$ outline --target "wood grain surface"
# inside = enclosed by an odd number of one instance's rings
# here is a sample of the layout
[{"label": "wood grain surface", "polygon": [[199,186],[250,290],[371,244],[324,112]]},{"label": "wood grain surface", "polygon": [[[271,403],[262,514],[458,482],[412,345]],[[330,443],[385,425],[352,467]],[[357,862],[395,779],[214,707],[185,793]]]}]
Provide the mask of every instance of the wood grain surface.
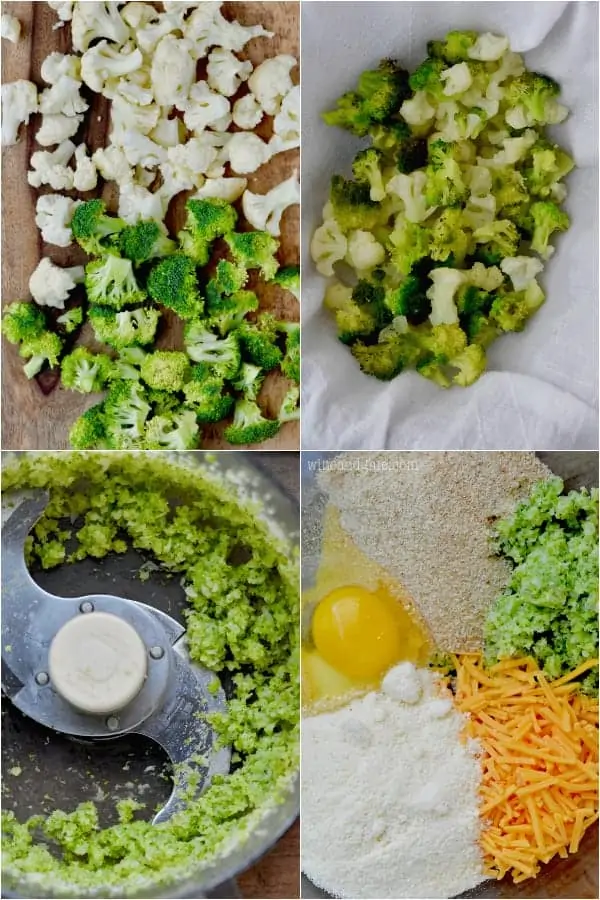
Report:
[{"label": "wood grain surface", "polygon": [[[31,153],[38,148],[34,137],[41,117],[33,116],[27,129],[22,128],[19,144],[2,150],[2,304],[28,298],[28,280],[42,256],[48,256],[59,265],[79,264],[86,258],[77,246],[60,248],[43,243],[34,222],[36,201],[39,193],[53,193],[49,187],[35,190],[28,185],[26,174]],[[62,449],[68,447],[68,427],[84,410],[100,399],[100,395],[82,395],[62,389],[56,373],[47,373],[29,382],[24,375],[16,348],[3,341],[2,366],[2,449]],[[70,52],[70,26],[54,30],[57,15],[43,2],[4,2],[1,10],[18,17],[22,25],[22,38],[16,45],[2,40],[2,82],[24,78],[41,86],[40,69],[44,58],[52,51]],[[299,5],[295,2],[234,2],[223,4],[224,14],[245,24],[261,24],[276,35],[271,39],[254,39],[240,56],[251,59],[255,66],[268,56],[283,52],[299,57]],[[278,155],[256,173],[248,177],[248,188],[255,192],[264,193],[299,169],[299,151],[290,151]],[[99,95],[93,95],[93,101],[74,143],[85,141],[91,152],[105,144],[109,126],[109,102]],[[270,311],[279,318],[298,321],[299,306],[293,297],[275,286],[263,285],[258,288],[262,309]],[[299,207],[287,209],[283,219],[279,257],[282,265],[297,264],[299,259]],[[278,371],[267,375],[259,403],[270,417],[275,417],[289,383]],[[277,436],[259,446],[270,449],[296,449],[299,445],[299,422],[285,424]],[[158,344],[170,348],[180,346],[181,334],[180,323],[168,314]],[[185,196],[183,193],[172,202],[167,221],[172,231],[183,225]],[[205,428],[203,446],[209,448],[229,448],[222,436],[223,424]],[[105,185],[96,191],[73,195],[88,199],[101,195],[112,210],[117,211],[115,185]],[[259,124],[257,132],[266,139],[270,136],[272,119]],[[84,328],[80,342],[93,347],[89,325]],[[291,75],[298,81],[298,70]]]}]

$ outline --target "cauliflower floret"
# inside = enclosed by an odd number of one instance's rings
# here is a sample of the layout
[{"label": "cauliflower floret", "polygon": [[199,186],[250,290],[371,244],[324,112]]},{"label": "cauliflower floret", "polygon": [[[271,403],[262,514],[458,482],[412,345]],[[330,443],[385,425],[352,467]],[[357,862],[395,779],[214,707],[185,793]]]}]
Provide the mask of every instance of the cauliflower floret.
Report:
[{"label": "cauliflower floret", "polygon": [[227,97],[233,96],[237,91],[241,83],[249,78],[253,70],[252,63],[240,60],[229,50],[218,47],[208,55],[207,74],[208,83],[212,89]]},{"label": "cauliflower floret", "polygon": [[130,74],[127,78],[123,77],[116,79],[116,82],[109,81],[105,87],[107,92],[113,97],[122,97],[131,103],[140,106],[148,106],[154,102],[154,96],[151,84],[149,66],[145,65]]},{"label": "cauliflower floret", "polygon": [[122,96],[115,96],[111,105],[111,140],[118,144],[121,142],[121,138],[132,130],[147,135],[156,127],[162,110],[155,104],[141,106],[131,103]]},{"label": "cauliflower floret", "polygon": [[130,181],[133,179],[133,171],[122,148],[112,144],[107,147],[99,149],[93,153],[92,159],[98,171],[104,180],[117,182],[121,185]]},{"label": "cauliflower floret", "polygon": [[386,185],[386,193],[399,197],[404,205],[404,213],[407,220],[414,223],[422,222],[432,213],[435,207],[428,207],[425,196],[425,191],[427,180],[425,172],[416,170],[409,175],[400,173],[391,178]]},{"label": "cauliflower floret", "polygon": [[[506,123],[512,128],[518,130],[531,127],[539,127],[537,120],[523,105],[518,105],[507,110],[505,116]],[[559,124],[566,119],[569,113],[569,109],[551,97],[545,104],[544,113],[544,120],[545,124]]]},{"label": "cauliflower floret", "polygon": [[496,198],[491,194],[484,196],[478,196],[471,193],[464,210],[463,217],[466,225],[473,230],[482,227],[487,224],[494,221],[496,212]]},{"label": "cauliflower floret", "polygon": [[465,273],[459,270],[443,267],[431,269],[429,277],[433,284],[426,292],[426,296],[431,300],[432,308],[429,318],[433,325],[458,323],[458,312],[454,298],[456,291],[465,282]]},{"label": "cauliflower floret", "polygon": [[163,201],[159,193],[152,193],[144,187],[133,182],[129,182],[120,185],[118,215],[129,224],[134,224],[143,219],[154,219],[158,221],[162,221],[166,212],[167,203],[163,206]]},{"label": "cauliflower floret", "polygon": [[153,54],[151,69],[151,81],[155,99],[159,105],[169,107],[174,105],[179,109],[185,108],[190,90],[196,75],[196,63],[190,54],[192,47],[191,42],[185,39],[178,39],[173,34],[168,34],[160,40]]},{"label": "cauliflower floret", "polygon": [[217,148],[217,156],[205,174],[210,178],[218,178],[224,175],[225,169],[225,165],[228,161],[228,145],[233,135],[229,133],[219,133],[211,131],[205,131],[201,132],[196,132],[195,138],[202,145]]},{"label": "cauliflower floret", "polygon": [[39,98],[39,111],[45,115],[54,115],[58,114],[73,116],[83,113],[88,109],[88,103],[80,94],[81,82],[67,74],[63,74],[49,87],[42,91]]},{"label": "cauliflower floret", "polygon": [[1,146],[15,145],[18,141],[18,132],[21,124],[28,124],[30,115],[38,111],[38,101],[37,88],[32,82],[25,80],[18,80],[1,86]]},{"label": "cauliflower floret", "polygon": [[299,145],[300,133],[300,86],[294,86],[283,99],[280,110],[274,119],[273,126],[274,133],[279,137],[288,142],[293,140],[297,140]]},{"label": "cauliflower floret", "polygon": [[473,45],[468,49],[467,54],[470,59],[484,61],[496,61],[508,50],[509,42],[507,37],[495,35],[488,32],[479,35]]},{"label": "cauliflower floret", "polygon": [[59,52],[51,52],[44,60],[41,67],[41,77],[43,81],[51,85],[55,84],[62,76],[66,75],[75,80],[80,81],[80,57],[73,55],[63,54]]},{"label": "cauliflower floret", "polygon": [[215,127],[220,120],[230,112],[230,102],[227,98],[212,90],[206,82],[200,80],[190,88],[188,101],[182,107],[184,114],[184,122],[189,131],[202,131],[209,127]]},{"label": "cauliflower floret", "polygon": [[48,0],[48,6],[56,12],[59,18],[59,22],[53,26],[54,30],[58,28],[63,27],[66,21],[70,21],[72,19],[73,7],[73,0]]},{"label": "cauliflower floret", "polygon": [[203,185],[196,193],[193,197],[198,199],[213,198],[219,198],[231,203],[235,202],[242,195],[246,188],[247,184],[247,179],[234,177],[218,177],[216,178],[207,178]]},{"label": "cauliflower floret", "polygon": [[445,82],[443,93],[447,96],[452,96],[463,93],[468,90],[472,83],[472,77],[467,63],[463,62],[450,67],[440,73],[440,79]]},{"label": "cauliflower floret", "polygon": [[143,62],[142,52],[137,47],[127,54],[117,49],[104,40],[93,46],[83,54],[81,62],[81,73],[82,79],[95,93],[104,93],[105,86],[108,81],[131,73],[140,68]]},{"label": "cauliflower floret", "polygon": [[149,134],[152,140],[166,148],[175,146],[181,143],[185,140],[184,129],[182,125],[181,120],[177,117],[170,119],[165,116],[161,116],[156,125]]},{"label": "cauliflower floret", "polygon": [[529,285],[543,269],[543,264],[537,257],[519,256],[507,257],[501,261],[500,266],[501,270],[511,279],[514,291],[517,292],[525,290]]},{"label": "cauliflower floret", "polygon": [[97,186],[97,172],[95,164],[92,158],[88,157],[86,144],[82,143],[75,149],[75,168],[73,180],[73,185],[76,190],[84,192],[92,190]]},{"label": "cauliflower floret", "polygon": [[355,268],[359,274],[366,273],[370,271],[384,262],[386,254],[384,248],[370,232],[362,230],[355,230],[349,234],[346,254],[345,259],[348,264]]},{"label": "cauliflower floret", "polygon": [[48,194],[39,196],[37,201],[35,221],[36,225],[41,232],[43,241],[57,246],[64,247],[70,246],[73,242],[72,232],[69,226],[75,209],[82,201],[73,199],[59,194]]},{"label": "cauliflower floret", "polygon": [[124,44],[129,38],[129,29],[121,17],[117,4],[113,2],[93,2],[74,3],[71,25],[72,43],[74,49],[82,53],[87,50],[91,42],[99,37],[106,38],[118,45]]},{"label": "cauliflower floret", "polygon": [[205,56],[210,47],[217,46],[227,50],[238,52],[253,38],[263,36],[271,38],[274,34],[265,30],[261,25],[243,26],[236,21],[231,22],[224,18],[220,10],[220,3],[199,3],[185,23],[185,36],[194,42],[196,46],[197,58]]},{"label": "cauliflower floret", "polygon": [[7,14],[2,14],[0,21],[0,36],[16,44],[19,40],[21,29],[21,24],[17,17]]},{"label": "cauliflower floret", "polygon": [[74,289],[77,283],[84,280],[84,266],[79,266],[64,268],[57,266],[48,258],[44,256],[30,277],[29,282],[29,290],[34,300],[40,305],[62,309],[70,291]]},{"label": "cauliflower floret", "polygon": [[232,118],[234,123],[240,128],[246,130],[253,130],[260,122],[263,117],[264,113],[260,105],[252,93],[249,93],[234,103],[232,110]]},{"label": "cauliflower floret", "polygon": [[152,22],[155,22],[158,16],[157,10],[150,4],[133,0],[133,2],[126,3],[120,10],[121,17],[134,32]]},{"label": "cauliflower floret", "polygon": [[502,142],[502,149],[497,152],[492,158],[479,159],[479,164],[494,167],[512,166],[524,158],[531,147],[535,144],[538,139],[538,133],[533,129],[527,129],[518,137],[506,137]]},{"label": "cauliflower floret", "polygon": [[435,109],[428,103],[426,93],[422,91],[416,91],[412,98],[404,101],[400,108],[400,114],[407,123],[412,126],[422,126],[430,124],[435,115]]},{"label": "cauliflower floret", "polygon": [[189,182],[189,189],[193,187],[200,187],[204,180],[203,176],[211,167],[218,155],[217,149],[213,146],[196,138],[192,138],[186,143],[167,149],[167,163],[160,167],[164,176],[165,166],[169,166],[174,178],[183,182]]},{"label": "cauliflower floret", "polygon": [[292,176],[265,194],[261,195],[246,191],[243,196],[242,205],[245,218],[256,230],[265,230],[275,236],[280,235],[280,225],[282,216],[287,208],[300,202],[300,187],[296,171]]},{"label": "cauliflower floret", "polygon": [[483,264],[478,262],[473,265],[472,268],[465,273],[468,282],[484,291],[491,292],[495,290],[503,284],[504,278],[501,270],[496,266],[487,267]]},{"label": "cauliflower floret", "polygon": [[291,91],[294,86],[290,74],[292,69],[297,65],[297,60],[291,55],[279,55],[262,62],[254,71],[248,80],[249,88],[267,114],[275,116],[280,110],[283,98]]},{"label": "cauliflower floret", "polygon": [[[162,13],[157,13],[155,17],[155,21],[149,23],[142,28],[135,29],[135,42],[139,46],[146,56],[151,57],[159,41],[166,36],[175,32],[179,35],[183,36],[184,26],[184,13],[180,10],[171,10],[173,11]],[[191,52],[194,53],[193,41],[192,43]]]},{"label": "cauliflower floret", "polygon": [[157,143],[147,136],[135,131],[124,132],[116,137],[112,137],[113,143],[122,148],[128,161],[131,166],[135,166],[139,165],[147,169],[155,168],[166,160],[167,149]]},{"label": "cauliflower floret", "polygon": [[31,186],[39,188],[42,184],[48,184],[55,190],[69,190],[73,188],[73,170],[67,166],[75,151],[75,144],[70,140],[65,140],[53,151],[37,151],[32,154],[30,161],[32,168],[27,175],[28,182]]},{"label": "cauliflower floret", "polygon": [[326,277],[332,277],[334,273],[333,265],[345,257],[347,250],[347,240],[335,219],[327,219],[320,227],[316,229],[311,240],[310,249],[311,256],[316,265],[317,271]]},{"label": "cauliflower floret", "polygon": [[472,195],[480,197],[488,195],[492,189],[492,176],[489,168],[482,165],[465,166],[466,181],[470,189]]},{"label": "cauliflower floret", "polygon": [[240,175],[248,174],[254,172],[270,159],[270,151],[268,145],[257,135],[251,132],[239,132],[232,135],[226,146],[227,157],[234,172]]},{"label": "cauliflower floret", "polygon": [[68,116],[60,114],[42,116],[42,124],[36,134],[36,140],[38,144],[45,147],[58,144],[71,137],[76,133],[83,119],[83,115],[72,116]]}]

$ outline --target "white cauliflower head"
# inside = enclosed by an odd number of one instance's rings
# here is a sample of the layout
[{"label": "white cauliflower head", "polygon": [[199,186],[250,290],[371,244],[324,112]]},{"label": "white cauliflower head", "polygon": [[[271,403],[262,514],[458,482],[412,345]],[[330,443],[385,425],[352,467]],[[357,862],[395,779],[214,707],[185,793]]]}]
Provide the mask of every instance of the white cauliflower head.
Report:
[{"label": "white cauliflower head", "polygon": [[113,144],[111,144],[105,148],[101,148],[94,152],[92,159],[98,171],[104,180],[116,182],[121,185],[129,181],[133,180],[133,170],[128,161],[123,149]]},{"label": "white cauliflower head", "polygon": [[63,74],[49,87],[41,92],[39,100],[39,111],[43,114],[60,114],[72,116],[85,112],[88,108],[88,103],[80,94],[81,82],[67,74]]},{"label": "white cauliflower head", "polygon": [[185,23],[185,36],[195,42],[197,58],[205,56],[209,48],[216,46],[239,53],[252,38],[261,36],[272,37],[273,33],[265,30],[261,25],[243,26],[236,21],[230,22],[221,14],[219,2],[204,2],[197,5]]},{"label": "white cauliflower head", "polygon": [[96,166],[92,158],[88,157],[86,144],[82,143],[75,149],[75,169],[73,179],[73,186],[76,190],[84,192],[92,190],[97,186],[97,171]]},{"label": "white cauliflower head", "polygon": [[131,225],[143,219],[154,219],[161,222],[164,217],[168,203],[163,207],[163,202],[158,192],[152,193],[144,187],[133,182],[120,185],[118,215]]},{"label": "white cauliflower head", "polygon": [[251,132],[238,132],[232,135],[226,146],[227,157],[234,172],[240,175],[248,174],[254,172],[267,162],[271,155],[268,145],[257,135]]},{"label": "white cauliflower head", "polygon": [[240,128],[244,130],[252,130],[259,124],[263,117],[264,113],[262,108],[252,93],[248,93],[234,103],[232,110],[232,118],[234,123]]},{"label": "white cauliflower head", "polygon": [[231,203],[235,202],[242,195],[246,188],[247,184],[247,179],[234,177],[217,177],[206,179],[203,185],[196,193],[194,197],[198,199],[215,198],[223,199]]},{"label": "white cauliflower head", "polygon": [[80,56],[64,54],[59,52],[53,52],[44,58],[41,68],[41,76],[43,81],[51,85],[55,84],[64,74],[80,82]]},{"label": "white cauliflower head", "polygon": [[334,276],[334,265],[345,258],[347,250],[347,240],[335,219],[326,219],[320,227],[316,229],[311,240],[310,249],[311,256],[316,265],[317,271],[326,277]]},{"label": "white cauliflower head", "polygon": [[127,75],[136,70],[143,64],[142,52],[137,47],[129,53],[125,53],[109,44],[104,40],[93,46],[83,54],[81,62],[81,78],[95,93],[104,93],[105,84],[110,80]]},{"label": "white cauliflower head", "polygon": [[457,290],[465,281],[465,273],[455,269],[442,267],[432,269],[429,275],[430,279],[433,283],[426,293],[432,304],[432,309],[429,318],[432,325],[447,324],[453,324],[458,323],[458,312],[454,297]]},{"label": "white cauliflower head", "polygon": [[124,44],[129,38],[129,29],[121,17],[117,3],[111,2],[90,2],[86,1],[73,4],[71,24],[72,42],[74,49],[82,53],[86,51],[92,41],[98,38],[106,38],[118,45]]},{"label": "white cauliflower head", "polygon": [[507,257],[501,261],[500,268],[511,280],[514,290],[518,292],[526,289],[530,282],[534,280],[539,273],[543,270],[543,264],[537,257],[529,256],[515,256],[513,257]]}]

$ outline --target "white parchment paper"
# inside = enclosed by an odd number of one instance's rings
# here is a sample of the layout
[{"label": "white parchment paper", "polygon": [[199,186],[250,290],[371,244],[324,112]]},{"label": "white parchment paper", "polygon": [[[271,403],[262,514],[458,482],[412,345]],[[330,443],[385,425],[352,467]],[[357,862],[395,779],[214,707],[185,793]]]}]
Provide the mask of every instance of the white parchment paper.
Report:
[{"label": "white parchment paper", "polygon": [[[598,440],[598,6],[596,2],[302,2],[302,229],[303,263],[302,321],[303,393],[302,444],[307,449],[596,449]],[[553,137],[574,156],[578,168],[567,179],[569,194],[565,205],[572,219],[571,229],[557,240],[557,249],[541,278],[548,300],[522,333],[502,336],[488,352],[488,371],[473,387],[443,390],[414,373],[405,373],[387,384],[362,374],[348,350],[336,340],[334,322],[321,306],[326,281],[316,272],[309,256],[310,237],[319,224],[332,173],[350,174],[351,161],[362,143],[347,133],[322,124],[319,113],[332,107],[338,95],[353,87],[360,72],[388,55],[412,69],[426,56],[426,40],[462,28],[507,33],[514,51],[523,52],[528,68],[546,72],[562,84],[562,100],[572,111],[567,121],[552,131]]]}]

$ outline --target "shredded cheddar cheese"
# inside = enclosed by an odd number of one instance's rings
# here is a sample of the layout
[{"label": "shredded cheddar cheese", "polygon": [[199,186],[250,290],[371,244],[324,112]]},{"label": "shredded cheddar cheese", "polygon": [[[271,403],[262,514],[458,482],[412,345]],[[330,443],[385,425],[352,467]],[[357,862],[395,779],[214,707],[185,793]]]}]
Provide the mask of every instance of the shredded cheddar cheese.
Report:
[{"label": "shredded cheddar cheese", "polygon": [[505,660],[484,671],[481,657],[475,653],[457,656],[456,704],[468,717],[467,736],[478,740],[483,749],[480,811],[484,824],[481,840],[486,876],[500,879],[510,873],[515,883],[537,876],[541,865],[556,855],[564,857],[577,851],[586,830],[598,817],[598,705],[596,700],[578,693],[575,678],[598,664],[598,660],[590,660],[556,681],[549,683],[532,658]]}]

